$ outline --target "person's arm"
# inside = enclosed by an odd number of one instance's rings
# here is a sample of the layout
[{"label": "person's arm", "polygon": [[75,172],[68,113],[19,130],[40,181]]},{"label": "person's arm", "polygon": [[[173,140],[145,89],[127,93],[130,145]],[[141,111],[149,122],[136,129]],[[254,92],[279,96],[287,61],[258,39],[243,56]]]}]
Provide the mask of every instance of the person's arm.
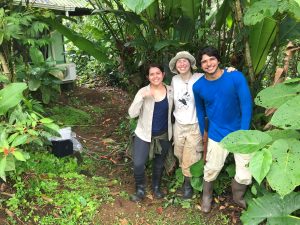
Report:
[{"label": "person's arm", "polygon": [[237,90],[240,104],[241,114],[241,130],[248,130],[250,127],[252,116],[252,99],[249,87],[247,81],[241,72],[240,75],[236,77],[237,84],[236,85]]},{"label": "person's arm", "polygon": [[142,108],[143,102],[144,104],[144,99],[143,94],[145,90],[143,89],[145,88],[143,88],[139,90],[135,96],[135,97],[131,105],[128,110],[128,113],[131,118],[134,118],[139,116],[140,114],[140,112]]},{"label": "person's arm", "polygon": [[193,89],[194,97],[195,101],[196,111],[199,125],[201,134],[203,137],[205,125],[205,118],[206,114],[205,111],[205,107],[203,99],[200,96],[197,89],[197,85],[195,86],[194,84]]}]

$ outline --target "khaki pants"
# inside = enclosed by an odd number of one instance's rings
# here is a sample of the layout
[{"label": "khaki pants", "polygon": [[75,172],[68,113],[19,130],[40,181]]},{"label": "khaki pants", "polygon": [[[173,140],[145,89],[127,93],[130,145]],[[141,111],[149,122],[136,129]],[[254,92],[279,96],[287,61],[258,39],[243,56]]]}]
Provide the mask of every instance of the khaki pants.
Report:
[{"label": "khaki pants", "polygon": [[203,149],[202,146],[202,139],[198,123],[194,124],[190,124],[184,125],[177,122],[175,122],[174,126],[173,124],[174,134],[173,138],[174,140],[174,153],[176,157],[177,157],[179,161],[179,165],[182,169],[182,172],[184,176],[190,177],[192,176],[190,172],[190,166],[192,165],[201,159],[201,153]]},{"label": "khaki pants", "polygon": [[[210,139],[208,141],[207,155],[206,158],[207,161],[204,167],[204,180],[208,182],[210,182],[216,180],[216,179],[224,165],[225,160],[229,153],[226,149],[222,148],[222,147],[219,142],[216,142]],[[236,166],[236,170],[235,179],[238,183],[247,185],[251,184],[251,180],[252,176],[247,166],[251,158],[252,154],[246,154],[234,153],[234,157]]]}]

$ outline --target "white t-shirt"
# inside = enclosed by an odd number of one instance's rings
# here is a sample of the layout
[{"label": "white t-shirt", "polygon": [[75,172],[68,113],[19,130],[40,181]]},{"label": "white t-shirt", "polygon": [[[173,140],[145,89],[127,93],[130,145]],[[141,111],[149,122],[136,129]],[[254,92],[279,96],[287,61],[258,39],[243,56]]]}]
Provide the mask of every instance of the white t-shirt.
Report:
[{"label": "white t-shirt", "polygon": [[180,75],[175,75],[172,79],[171,86],[173,87],[174,95],[174,101],[175,109],[173,114],[177,122],[181,124],[194,124],[198,122],[196,112],[195,102],[192,88],[194,83],[201,77],[204,75],[200,73],[196,73],[191,76],[191,77],[188,81],[188,82],[183,81]]}]

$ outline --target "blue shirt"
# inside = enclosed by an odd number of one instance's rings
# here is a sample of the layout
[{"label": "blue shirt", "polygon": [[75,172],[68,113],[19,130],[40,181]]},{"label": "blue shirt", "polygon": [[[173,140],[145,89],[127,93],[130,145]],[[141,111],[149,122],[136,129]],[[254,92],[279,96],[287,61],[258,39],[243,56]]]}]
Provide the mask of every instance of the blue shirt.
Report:
[{"label": "blue shirt", "polygon": [[166,96],[162,101],[156,102],[155,102],[153,114],[152,127],[152,135],[155,136],[160,135],[167,131],[168,129],[168,105],[167,94]]},{"label": "blue shirt", "polygon": [[208,137],[214,141],[219,142],[230,133],[239,130],[245,130],[249,129],[252,115],[252,99],[248,85],[246,80],[242,73],[238,71],[228,72],[224,70],[224,72],[221,77],[215,80],[207,80],[203,75],[193,86],[197,115],[202,136],[204,132],[205,117],[208,117],[209,124],[208,133]]}]

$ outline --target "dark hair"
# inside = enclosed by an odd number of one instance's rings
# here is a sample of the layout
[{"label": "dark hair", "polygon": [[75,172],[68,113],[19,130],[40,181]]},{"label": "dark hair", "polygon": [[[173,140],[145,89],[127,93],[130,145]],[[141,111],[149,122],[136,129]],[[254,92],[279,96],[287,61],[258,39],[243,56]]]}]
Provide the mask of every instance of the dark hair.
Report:
[{"label": "dark hair", "polygon": [[149,65],[145,68],[147,68],[146,72],[147,70],[147,75],[148,77],[149,71],[150,69],[154,67],[159,68],[160,69],[162,73],[164,73],[164,69],[163,65],[162,65],[158,63],[152,63],[148,64]]},{"label": "dark hair", "polygon": [[199,53],[198,56],[199,63],[201,64],[201,60],[203,55],[207,55],[211,57],[212,56],[216,57],[219,62],[221,62],[221,58],[219,53],[217,49],[215,47],[211,46],[207,46],[203,48],[202,48]]}]

